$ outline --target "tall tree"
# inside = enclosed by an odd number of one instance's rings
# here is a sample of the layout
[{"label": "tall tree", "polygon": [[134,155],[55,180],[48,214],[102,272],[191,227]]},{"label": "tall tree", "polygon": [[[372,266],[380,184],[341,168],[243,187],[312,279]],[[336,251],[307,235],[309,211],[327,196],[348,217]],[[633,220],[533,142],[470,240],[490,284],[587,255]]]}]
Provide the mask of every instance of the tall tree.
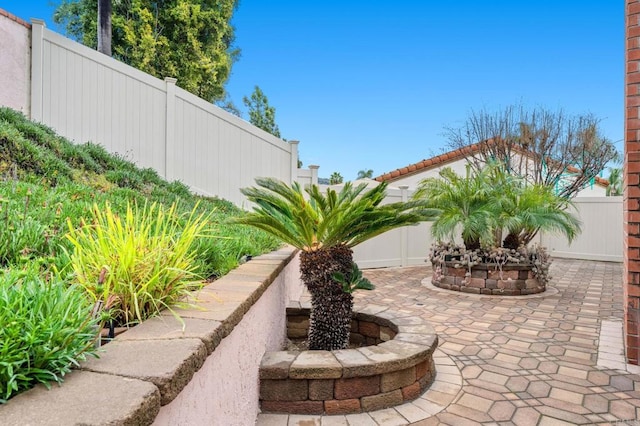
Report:
[{"label": "tall tree", "polygon": [[561,111],[552,111],[542,108],[528,109],[519,105],[505,108],[497,112],[491,112],[486,110],[472,111],[461,127],[445,129],[450,147],[467,153],[467,159],[475,170],[480,170],[490,161],[497,161],[503,163],[511,173],[520,176],[530,183],[540,184],[553,187],[558,195],[567,198],[571,198],[592,181],[608,162],[617,158],[618,154],[613,143],[600,134],[598,119],[591,115],[570,116]]},{"label": "tall tree", "polygon": [[[119,0],[112,3],[112,45],[113,57],[159,78],[170,77],[177,78],[177,85],[202,98],[212,102],[226,98],[224,86],[230,74],[231,68],[240,51],[233,46],[234,31],[230,21],[236,6],[237,0]],[[93,48],[97,47],[97,27],[98,6],[96,0],[62,0],[54,13],[54,21],[64,26],[69,36]]]},{"label": "tall tree", "polygon": [[363,169],[365,170],[360,170],[357,175],[357,179],[362,179],[367,178],[371,179],[373,176],[373,170],[371,169]]},{"label": "tall tree", "polygon": [[253,92],[250,97],[243,97],[243,102],[248,109],[249,116],[249,120],[252,124],[273,135],[280,138],[281,136],[278,126],[275,121],[275,107],[269,105],[268,99],[261,89],[256,85]]}]

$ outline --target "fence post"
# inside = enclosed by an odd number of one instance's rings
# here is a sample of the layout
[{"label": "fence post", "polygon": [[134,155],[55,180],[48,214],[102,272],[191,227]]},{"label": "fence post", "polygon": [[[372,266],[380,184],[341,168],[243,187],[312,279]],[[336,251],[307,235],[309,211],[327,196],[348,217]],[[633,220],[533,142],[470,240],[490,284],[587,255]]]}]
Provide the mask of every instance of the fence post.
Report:
[{"label": "fence post", "polygon": [[290,184],[298,180],[298,147],[299,141],[295,140],[289,141],[290,145],[291,159],[291,179]]},{"label": "fence post", "polygon": [[42,19],[31,18],[31,86],[30,113],[31,119],[37,122],[42,122],[43,118],[43,65],[44,43],[44,33],[45,23]]},{"label": "fence post", "polygon": [[166,89],[166,100],[165,133],[165,165],[164,176],[167,181],[171,181],[175,180],[174,161],[175,133],[175,86],[178,79],[170,77],[165,77]]},{"label": "fence post", "polygon": [[317,165],[309,165],[309,168],[311,172],[311,184],[314,185],[318,185],[318,172],[319,166]]},{"label": "fence post", "polygon": [[[408,266],[408,229],[406,226],[401,228],[401,266],[403,267]],[[401,200],[403,203],[408,201],[408,185],[400,185],[399,188],[401,192]]]}]

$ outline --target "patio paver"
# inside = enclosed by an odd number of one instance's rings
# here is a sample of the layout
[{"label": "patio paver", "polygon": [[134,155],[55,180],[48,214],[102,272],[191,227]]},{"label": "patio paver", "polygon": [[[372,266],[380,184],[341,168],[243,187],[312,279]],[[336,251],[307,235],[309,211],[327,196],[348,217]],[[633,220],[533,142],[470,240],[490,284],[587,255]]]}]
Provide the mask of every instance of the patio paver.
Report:
[{"label": "patio paver", "polygon": [[430,322],[438,334],[440,345],[434,356],[438,373],[433,386],[414,402],[372,413],[346,416],[315,416],[259,415],[258,425],[338,424],[359,425],[427,425],[438,424],[461,425],[485,424],[489,425],[634,424],[640,417],[640,368],[625,364],[622,354],[622,264],[618,263],[560,259],[554,259],[551,269],[550,291],[537,295],[518,297],[496,297],[442,291],[429,285],[430,268],[426,266],[369,270],[364,273],[377,287],[373,292],[356,292],[356,308],[373,305],[406,312],[407,316],[419,316]]}]

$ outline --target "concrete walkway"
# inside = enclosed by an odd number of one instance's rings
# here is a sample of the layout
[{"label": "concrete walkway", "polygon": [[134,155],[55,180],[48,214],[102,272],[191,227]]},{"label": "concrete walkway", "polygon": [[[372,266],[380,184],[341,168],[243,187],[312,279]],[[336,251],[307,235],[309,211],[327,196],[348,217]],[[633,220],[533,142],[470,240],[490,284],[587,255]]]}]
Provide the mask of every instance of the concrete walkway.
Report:
[{"label": "concrete walkway", "polygon": [[640,425],[640,368],[625,364],[622,355],[622,264],[616,263],[555,259],[551,269],[551,289],[540,296],[504,297],[463,294],[437,289],[429,284],[430,267],[391,268],[366,271],[365,275],[377,285],[375,291],[356,294],[356,306],[371,304],[390,306],[411,315],[419,315],[430,322],[439,335],[439,362],[447,371],[438,370],[445,379],[459,373],[463,386],[448,386],[446,382],[438,384],[412,403],[368,415],[344,416],[310,416],[260,415],[258,425],[421,425],[563,425],[567,424]]}]

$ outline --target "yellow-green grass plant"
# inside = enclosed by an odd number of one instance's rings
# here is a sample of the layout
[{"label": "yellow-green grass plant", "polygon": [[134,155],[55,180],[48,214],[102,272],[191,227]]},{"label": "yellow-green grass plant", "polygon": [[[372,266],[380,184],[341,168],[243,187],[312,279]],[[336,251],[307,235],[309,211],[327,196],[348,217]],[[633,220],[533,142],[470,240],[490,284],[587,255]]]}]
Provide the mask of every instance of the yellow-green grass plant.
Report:
[{"label": "yellow-green grass plant", "polygon": [[141,322],[166,308],[173,312],[170,307],[188,305],[185,299],[191,291],[202,288],[203,281],[197,274],[194,245],[197,239],[206,236],[204,232],[210,215],[196,214],[195,208],[186,219],[180,220],[175,203],[167,209],[158,204],[128,205],[123,218],[113,212],[108,202],[102,207],[94,205],[90,222],[75,228],[70,222],[67,237],[73,247],[69,254],[75,280],[83,287],[95,302],[100,301],[116,325],[130,325]]},{"label": "yellow-green grass plant", "polygon": [[39,275],[36,266],[25,270],[0,270],[0,404],[13,396],[40,383],[50,388],[50,382],[61,383],[65,374],[89,355],[95,356],[96,320],[91,318],[91,305],[84,292],[79,286],[71,285],[57,278],[43,280]]}]

